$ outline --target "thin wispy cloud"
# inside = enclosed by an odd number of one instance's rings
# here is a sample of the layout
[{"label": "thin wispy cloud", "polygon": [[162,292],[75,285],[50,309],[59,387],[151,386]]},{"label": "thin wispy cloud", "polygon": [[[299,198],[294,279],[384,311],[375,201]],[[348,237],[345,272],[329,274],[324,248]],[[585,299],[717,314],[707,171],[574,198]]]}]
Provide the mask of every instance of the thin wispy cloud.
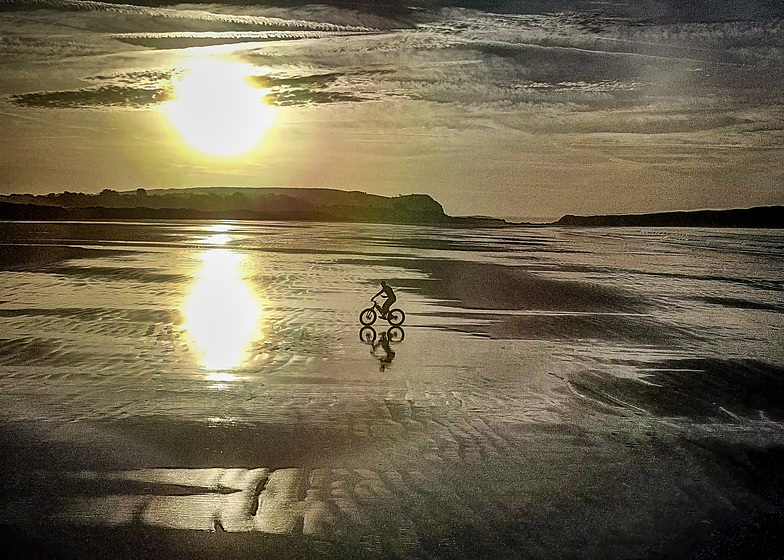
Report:
[{"label": "thin wispy cloud", "polygon": [[308,30],[365,32],[374,30],[370,28],[345,25],[338,25],[330,23],[250,15],[217,13],[194,7],[187,9],[148,7],[129,4],[119,4],[86,0],[5,0],[9,6],[46,8],[58,10],[144,16],[161,20],[183,20],[202,21],[211,23],[228,24],[250,28],[263,28],[271,30]]}]

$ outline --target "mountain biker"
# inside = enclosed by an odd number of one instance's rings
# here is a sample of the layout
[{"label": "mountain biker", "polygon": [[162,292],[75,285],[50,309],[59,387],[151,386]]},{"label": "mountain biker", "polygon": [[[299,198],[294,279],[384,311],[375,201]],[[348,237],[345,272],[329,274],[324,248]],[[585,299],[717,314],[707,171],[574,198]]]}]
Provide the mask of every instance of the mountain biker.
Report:
[{"label": "mountain biker", "polygon": [[389,312],[390,307],[396,300],[396,296],[393,290],[386,282],[382,280],[381,285],[382,289],[375,295],[370,299],[374,299],[382,294],[386,299],[386,300],[381,307],[382,318],[386,318]]}]

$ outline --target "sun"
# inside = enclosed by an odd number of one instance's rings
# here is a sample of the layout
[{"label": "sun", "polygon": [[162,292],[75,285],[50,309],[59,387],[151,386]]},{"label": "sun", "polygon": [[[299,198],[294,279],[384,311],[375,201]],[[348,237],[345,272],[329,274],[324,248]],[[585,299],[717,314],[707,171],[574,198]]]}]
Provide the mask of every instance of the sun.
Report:
[{"label": "sun", "polygon": [[265,91],[254,88],[247,79],[252,73],[252,67],[244,64],[215,60],[198,60],[189,63],[182,78],[174,80],[174,99],[166,104],[166,111],[174,128],[190,146],[204,153],[217,156],[240,155],[255,148],[273,120],[273,108],[264,102]]}]

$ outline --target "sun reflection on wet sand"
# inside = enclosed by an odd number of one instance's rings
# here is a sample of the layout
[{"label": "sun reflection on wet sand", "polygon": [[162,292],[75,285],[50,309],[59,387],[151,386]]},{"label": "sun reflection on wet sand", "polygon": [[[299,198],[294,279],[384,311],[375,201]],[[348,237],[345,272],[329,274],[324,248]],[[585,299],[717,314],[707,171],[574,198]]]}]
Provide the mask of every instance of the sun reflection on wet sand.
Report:
[{"label": "sun reflection on wet sand", "polygon": [[203,265],[184,305],[185,327],[200,356],[201,364],[212,371],[210,379],[216,381],[232,381],[236,376],[225,371],[240,366],[246,360],[249,344],[260,336],[261,304],[241,274],[242,256],[227,249],[212,249],[202,254]]},{"label": "sun reflection on wet sand", "polygon": [[216,235],[211,235],[207,237],[203,240],[205,244],[216,245],[224,245],[228,243],[233,240],[233,237],[227,234],[214,234]]},{"label": "sun reflection on wet sand", "polygon": [[232,226],[228,224],[213,224],[206,228],[210,231],[218,233],[226,233],[232,230]]}]

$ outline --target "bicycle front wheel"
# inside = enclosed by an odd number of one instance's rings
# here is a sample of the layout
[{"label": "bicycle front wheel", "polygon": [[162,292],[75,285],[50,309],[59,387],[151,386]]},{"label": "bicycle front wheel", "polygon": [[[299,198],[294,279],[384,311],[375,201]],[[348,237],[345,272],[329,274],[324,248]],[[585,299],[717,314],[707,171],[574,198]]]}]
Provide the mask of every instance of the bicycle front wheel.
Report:
[{"label": "bicycle front wheel", "polygon": [[393,343],[401,342],[405,339],[405,334],[402,328],[398,326],[394,326],[389,328],[387,332],[388,340]]},{"label": "bicycle front wheel", "polygon": [[377,316],[376,311],[372,308],[365,308],[360,314],[359,319],[362,324],[366,326],[373,324],[376,320]]},{"label": "bicycle front wheel", "polygon": [[395,326],[400,325],[404,322],[405,318],[405,313],[401,309],[398,308],[390,310],[388,316],[388,320],[390,324]]}]

